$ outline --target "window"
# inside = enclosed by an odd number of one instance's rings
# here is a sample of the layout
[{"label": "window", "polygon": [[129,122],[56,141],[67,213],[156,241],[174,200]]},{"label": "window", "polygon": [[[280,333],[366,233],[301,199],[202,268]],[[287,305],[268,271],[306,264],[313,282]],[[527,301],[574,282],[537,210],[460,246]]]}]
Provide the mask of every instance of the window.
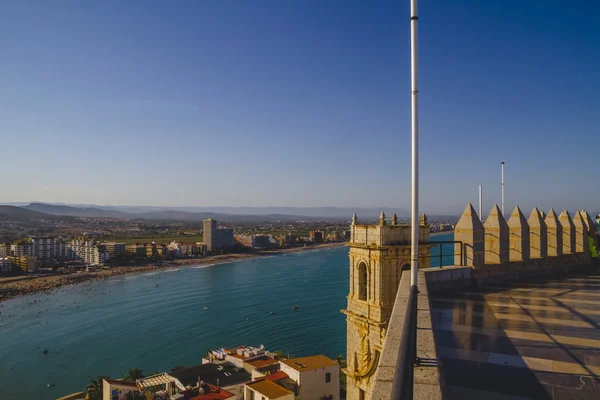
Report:
[{"label": "window", "polygon": [[326,373],[326,383],[332,382],[331,381],[331,373]]},{"label": "window", "polygon": [[255,394],[253,390],[250,390],[249,393],[249,400],[255,400]]},{"label": "window", "polygon": [[367,300],[367,287],[368,283],[367,268],[366,264],[362,261],[359,265],[358,270],[358,288],[359,300]]}]

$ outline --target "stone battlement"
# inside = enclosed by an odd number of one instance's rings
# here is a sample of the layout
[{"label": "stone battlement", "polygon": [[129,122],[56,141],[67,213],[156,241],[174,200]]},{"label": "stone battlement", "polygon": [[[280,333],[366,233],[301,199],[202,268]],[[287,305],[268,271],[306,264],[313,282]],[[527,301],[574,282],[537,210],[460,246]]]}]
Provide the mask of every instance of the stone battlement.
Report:
[{"label": "stone battlement", "polygon": [[597,228],[595,223],[585,210],[577,211],[573,217],[565,210],[558,215],[552,208],[546,216],[535,206],[527,220],[517,205],[507,222],[496,204],[483,224],[471,204],[468,204],[455,228],[455,240],[463,242],[455,244],[455,265],[469,266],[482,273],[488,267],[495,266],[524,265],[546,266],[588,262],[590,258],[588,247],[588,235],[595,236]]},{"label": "stone battlement", "polygon": [[[358,224],[356,215],[353,216],[351,228],[351,233],[349,245],[358,246],[362,245],[366,247],[379,247],[401,245],[406,245],[411,243],[411,224],[399,224],[397,220],[396,214],[394,214],[390,222],[387,221],[383,212],[381,213],[379,224]],[[419,228],[419,242],[424,242],[428,241],[429,235],[429,230],[427,226],[427,218],[423,214]]]}]

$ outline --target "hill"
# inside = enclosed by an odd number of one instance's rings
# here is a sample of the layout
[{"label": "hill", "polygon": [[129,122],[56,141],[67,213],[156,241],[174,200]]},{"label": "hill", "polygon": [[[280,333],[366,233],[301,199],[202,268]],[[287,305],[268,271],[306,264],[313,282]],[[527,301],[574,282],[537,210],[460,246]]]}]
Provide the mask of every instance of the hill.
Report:
[{"label": "hill", "polygon": [[15,206],[0,205],[0,221],[15,222],[24,222],[46,220],[59,220],[64,219],[64,217],[53,215],[48,214]]},{"label": "hill", "polygon": [[43,203],[31,203],[20,208],[57,216],[91,217],[106,218],[131,218],[130,214],[121,211],[113,210],[106,210],[94,207],[82,208],[63,205],[54,205]]}]

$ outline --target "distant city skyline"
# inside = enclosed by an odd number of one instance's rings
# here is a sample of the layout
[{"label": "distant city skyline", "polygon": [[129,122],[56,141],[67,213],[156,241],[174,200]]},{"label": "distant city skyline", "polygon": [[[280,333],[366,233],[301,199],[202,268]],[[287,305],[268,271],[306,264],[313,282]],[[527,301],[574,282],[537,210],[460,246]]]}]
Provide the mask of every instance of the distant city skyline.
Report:
[{"label": "distant city skyline", "polygon": [[[408,2],[384,1],[373,4],[360,1],[169,2],[12,2],[0,3],[3,20],[0,42],[0,137],[4,145],[2,160],[4,173],[0,203],[23,202],[112,205],[189,206],[385,207],[410,209],[410,68]],[[506,161],[506,215],[518,204],[527,215],[532,207],[597,211],[600,188],[596,178],[600,69],[600,2],[579,0],[567,6],[560,2],[523,2],[459,0],[422,2],[419,7],[420,71],[421,209],[436,214],[460,215],[469,201],[477,208],[478,185],[483,183],[485,216],[495,203],[500,204],[500,161]]]}]

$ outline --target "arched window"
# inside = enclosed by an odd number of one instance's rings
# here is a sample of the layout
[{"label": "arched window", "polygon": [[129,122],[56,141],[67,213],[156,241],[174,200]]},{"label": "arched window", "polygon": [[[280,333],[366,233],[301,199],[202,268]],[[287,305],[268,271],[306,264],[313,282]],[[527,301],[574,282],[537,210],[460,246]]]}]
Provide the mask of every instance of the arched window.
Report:
[{"label": "arched window", "polygon": [[401,280],[402,274],[403,271],[410,270],[411,267],[410,264],[404,264],[402,267],[398,266],[396,268],[396,288],[398,288]]},{"label": "arched window", "polygon": [[358,267],[358,288],[359,300],[367,300],[367,292],[368,280],[367,265],[363,262],[361,262]]}]

